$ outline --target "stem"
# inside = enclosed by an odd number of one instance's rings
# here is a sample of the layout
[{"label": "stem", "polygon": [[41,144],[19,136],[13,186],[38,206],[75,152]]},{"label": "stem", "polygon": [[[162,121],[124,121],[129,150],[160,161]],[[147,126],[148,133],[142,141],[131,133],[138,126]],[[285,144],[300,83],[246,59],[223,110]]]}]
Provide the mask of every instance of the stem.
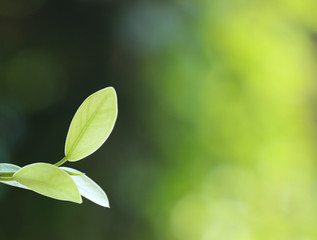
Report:
[{"label": "stem", "polygon": [[0,172],[0,177],[7,177],[5,178],[9,177],[12,177],[13,176],[15,172]]},{"label": "stem", "polygon": [[0,181],[10,181],[14,180],[13,177],[13,176],[15,172],[0,172]]},{"label": "stem", "polygon": [[14,180],[13,177],[0,177],[0,181],[10,181]]},{"label": "stem", "polygon": [[67,163],[67,160],[66,155],[64,158],[55,164],[54,165],[58,167],[65,163],[66,161]]}]

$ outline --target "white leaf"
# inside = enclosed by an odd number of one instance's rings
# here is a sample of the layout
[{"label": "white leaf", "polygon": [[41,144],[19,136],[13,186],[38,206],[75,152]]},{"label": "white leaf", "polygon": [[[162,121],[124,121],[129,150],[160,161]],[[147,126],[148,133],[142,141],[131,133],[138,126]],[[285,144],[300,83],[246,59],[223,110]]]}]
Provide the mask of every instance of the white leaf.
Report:
[{"label": "white leaf", "polygon": [[76,174],[81,174],[81,175],[70,175],[72,179],[73,179],[77,186],[81,195],[95,203],[104,207],[109,207],[109,202],[107,197],[105,193],[101,188],[99,185],[98,185],[92,180],[84,174],[83,174],[79,171],[71,168],[65,167],[59,167],[65,171]]}]

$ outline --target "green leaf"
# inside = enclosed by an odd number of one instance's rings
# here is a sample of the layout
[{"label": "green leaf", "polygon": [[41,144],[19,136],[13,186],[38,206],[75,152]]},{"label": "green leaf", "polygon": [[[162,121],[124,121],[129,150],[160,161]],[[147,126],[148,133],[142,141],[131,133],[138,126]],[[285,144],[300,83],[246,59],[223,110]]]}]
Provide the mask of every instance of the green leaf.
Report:
[{"label": "green leaf", "polygon": [[71,178],[73,179],[77,186],[81,195],[95,203],[104,207],[109,207],[109,202],[107,197],[104,191],[95,182],[85,175],[83,174],[79,171],[71,168],[65,167],[59,167],[68,173],[72,173]]},{"label": "green leaf", "polygon": [[43,195],[56,199],[81,203],[82,201],[79,191],[75,183],[69,175],[65,172],[59,168],[53,165],[45,163],[35,163],[24,167],[18,171],[13,175],[14,180],[36,192]]},{"label": "green leaf", "polygon": [[117,116],[117,99],[115,90],[111,87],[108,87],[97,92],[89,96],[81,105],[77,111],[72,121],[67,135],[65,147],[65,155],[68,161],[77,161],[95,152],[106,140],[110,134],[114,126]]},{"label": "green leaf", "polygon": [[[15,172],[21,169],[19,166],[13,164],[5,163],[1,163],[0,166],[0,172]],[[2,182],[2,183],[17,187],[23,188],[26,189],[30,189],[26,187],[16,181],[12,180],[8,181],[2,181],[0,179],[0,182]]]}]

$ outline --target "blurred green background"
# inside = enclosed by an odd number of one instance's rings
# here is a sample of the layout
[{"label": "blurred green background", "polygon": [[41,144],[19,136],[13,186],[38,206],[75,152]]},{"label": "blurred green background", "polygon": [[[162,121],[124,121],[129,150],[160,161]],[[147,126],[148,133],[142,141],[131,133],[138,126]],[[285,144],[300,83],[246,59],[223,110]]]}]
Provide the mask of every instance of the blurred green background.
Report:
[{"label": "blurred green background", "polygon": [[105,209],[86,200],[82,205],[50,199],[28,191],[0,185],[0,235],[2,239],[23,240],[27,239],[158,240],[317,240],[317,152],[316,109],[317,101],[317,1],[313,0],[147,0],[76,0],[70,1],[54,0],[0,0],[0,162],[10,162],[22,166],[35,162],[55,163],[63,157],[64,144],[69,124],[77,108],[88,95],[104,87],[113,86],[118,91],[119,115],[114,131],[100,150],[80,162],[65,164],[84,172],[98,183],[107,193],[112,208]]}]

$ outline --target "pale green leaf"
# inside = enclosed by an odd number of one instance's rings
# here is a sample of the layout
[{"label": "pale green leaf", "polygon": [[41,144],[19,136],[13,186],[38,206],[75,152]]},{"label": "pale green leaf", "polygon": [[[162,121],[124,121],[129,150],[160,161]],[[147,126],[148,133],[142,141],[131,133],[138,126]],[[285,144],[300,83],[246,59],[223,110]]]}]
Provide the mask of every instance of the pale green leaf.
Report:
[{"label": "pale green leaf", "polygon": [[115,90],[111,87],[108,87],[97,92],[89,96],[81,105],[77,111],[72,121],[67,135],[65,147],[65,155],[68,161],[77,161],[95,152],[106,140],[110,134],[114,126],[117,115],[117,99]]},{"label": "pale green leaf", "polygon": [[[15,172],[21,169],[19,166],[13,164],[5,163],[1,163],[0,166],[0,172],[4,172],[8,173],[11,172]],[[2,181],[0,180],[1,183],[7,184],[13,186],[22,188],[26,189],[30,189],[26,187],[16,181],[12,180],[8,181]]]},{"label": "pale green leaf", "polygon": [[35,163],[24,167],[15,173],[13,177],[16,181],[23,185],[40,194],[56,199],[81,203],[82,201],[79,191],[75,183],[72,179],[66,172],[55,166],[50,164],[44,163]]},{"label": "pale green leaf", "polygon": [[71,168],[65,167],[59,167],[68,173],[72,173],[71,178],[73,179],[77,186],[81,195],[95,203],[104,207],[109,207],[109,202],[107,197],[105,193],[101,188],[99,185],[98,185],[92,180],[84,174],[83,174],[79,171]]}]

